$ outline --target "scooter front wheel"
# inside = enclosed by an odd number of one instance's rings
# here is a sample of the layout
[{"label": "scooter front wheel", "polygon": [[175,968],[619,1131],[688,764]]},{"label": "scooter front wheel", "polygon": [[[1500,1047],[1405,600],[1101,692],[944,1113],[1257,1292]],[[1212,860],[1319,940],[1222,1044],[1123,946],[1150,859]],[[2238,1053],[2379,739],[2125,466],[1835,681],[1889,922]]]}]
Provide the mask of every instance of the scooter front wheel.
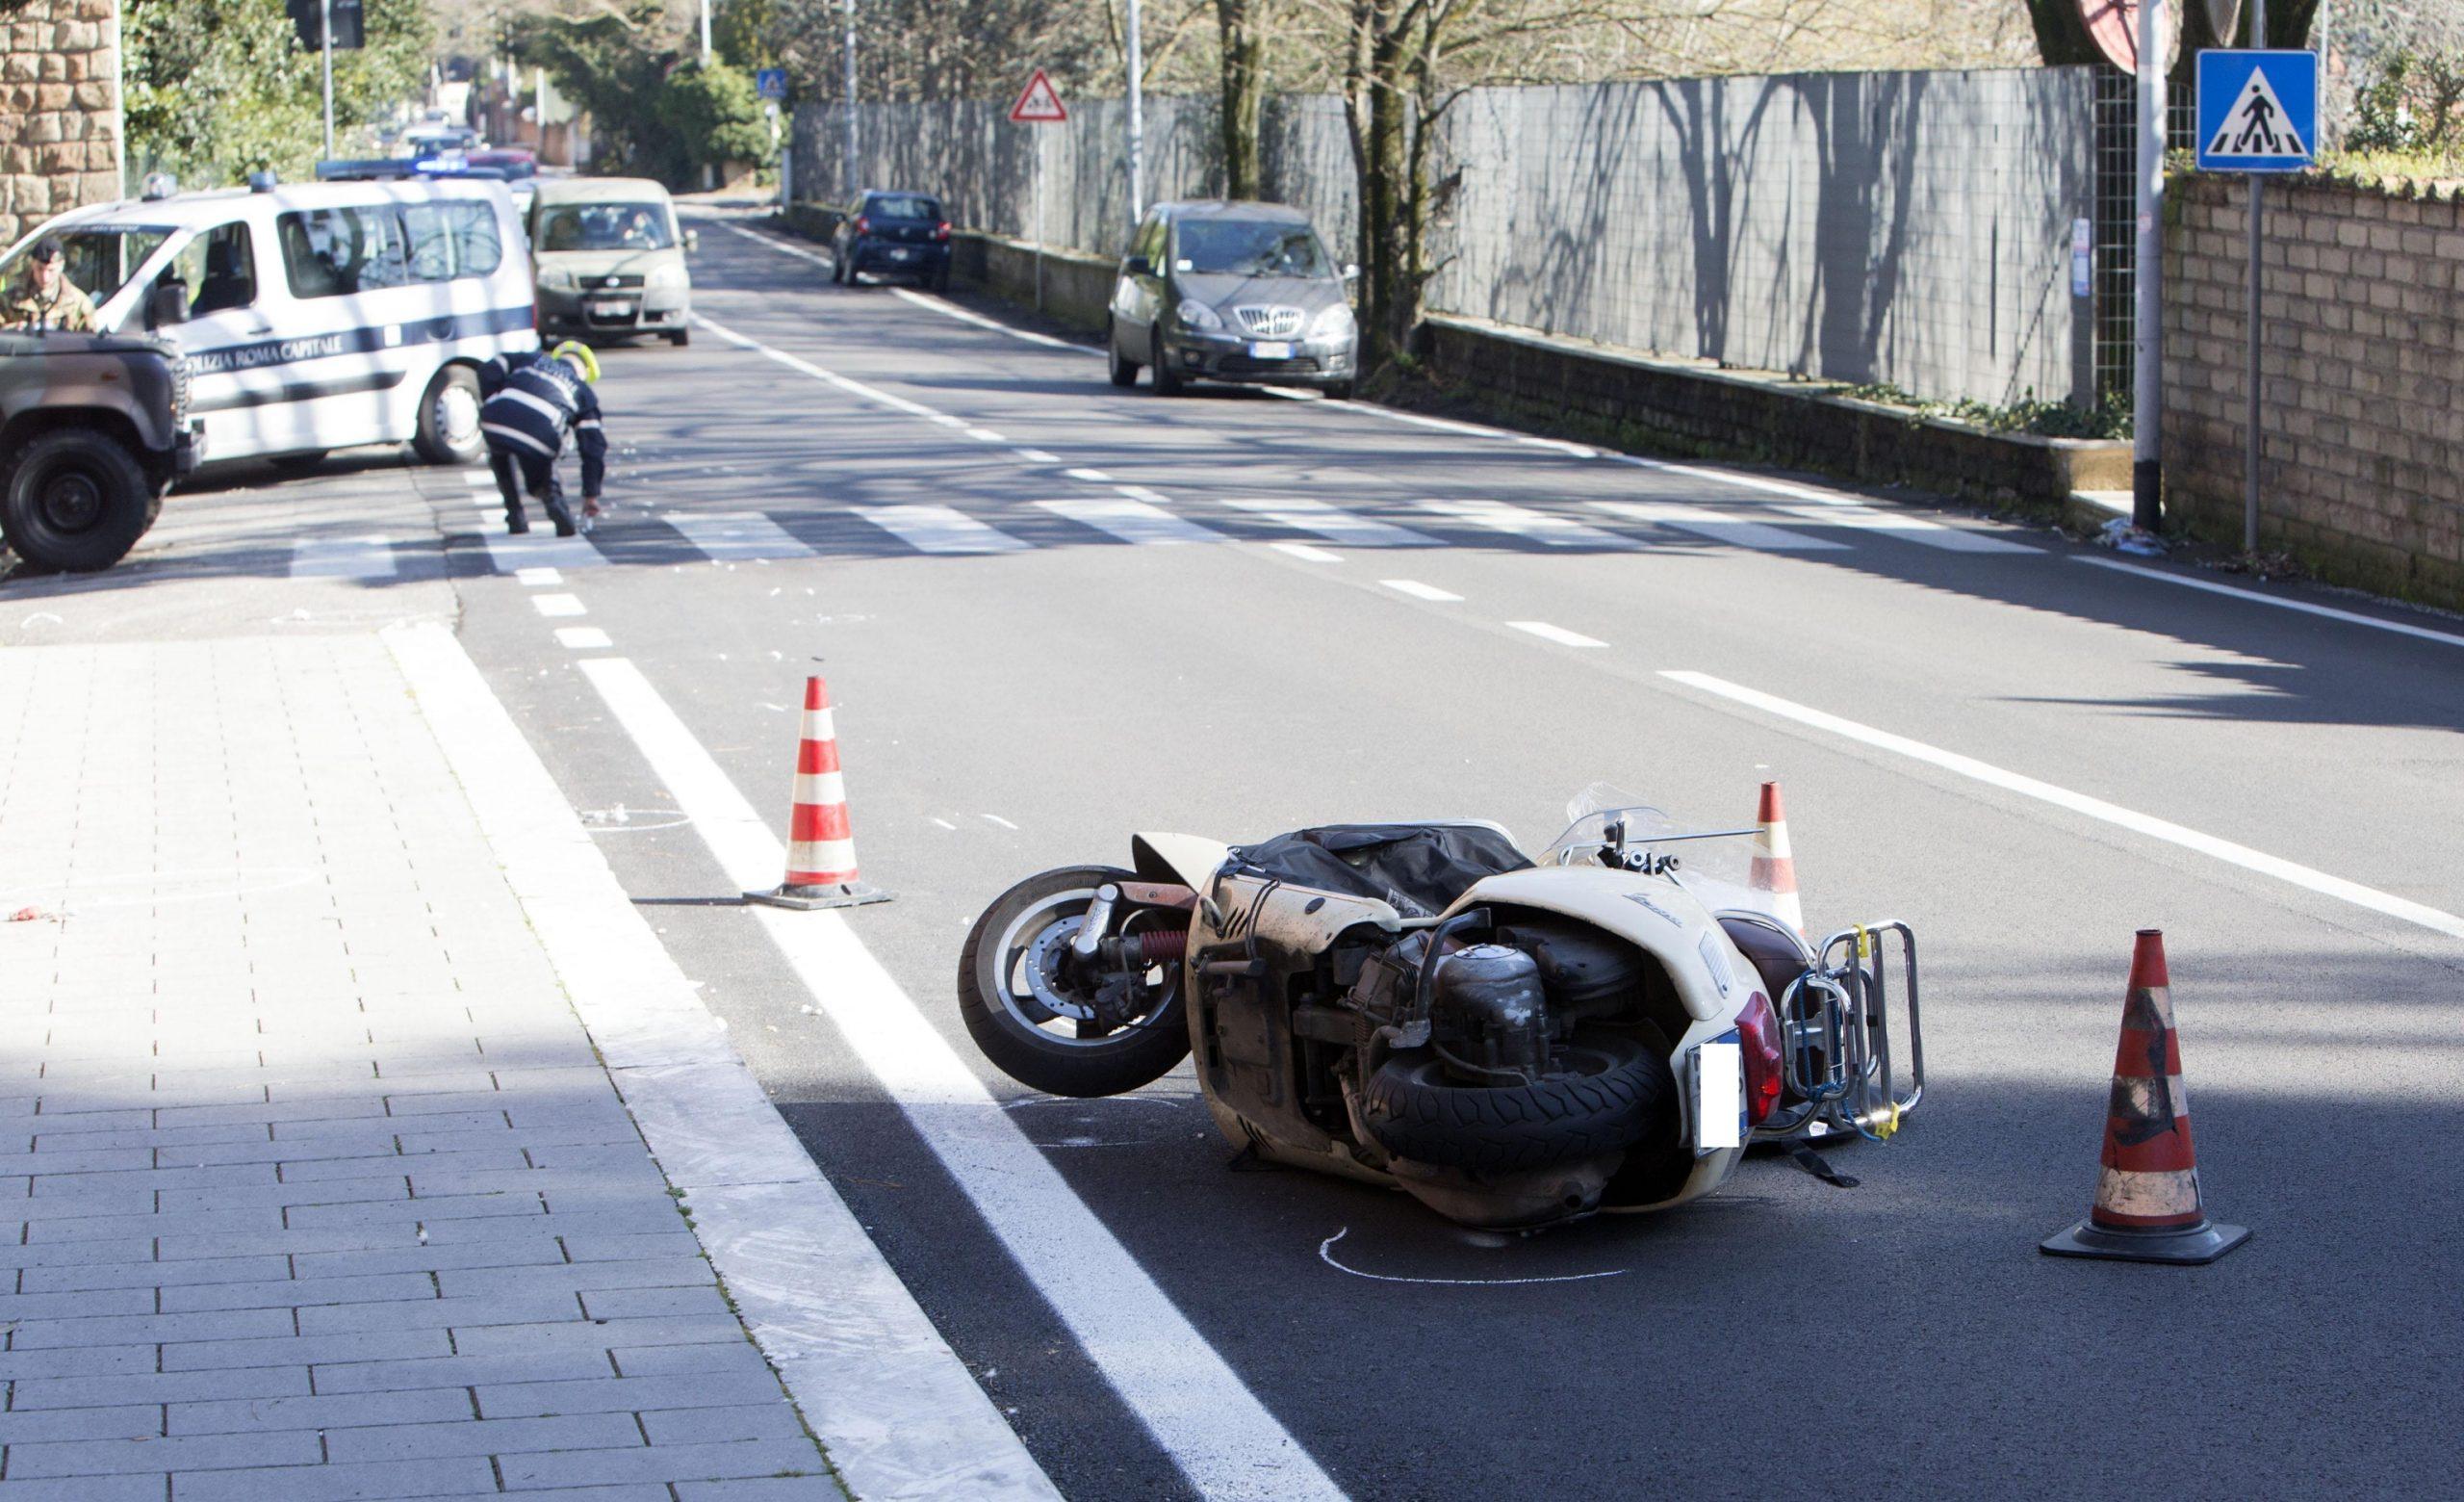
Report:
[{"label": "scooter front wheel", "polygon": [[957,984],[961,1013],[971,1038],[998,1069],[1019,1082],[1050,1094],[1085,1098],[1122,1094],[1163,1076],[1190,1052],[1179,960],[1108,971],[1077,959],[1068,949],[1100,885],[1137,880],[1131,872],[1106,867],[1058,868],[1027,879],[1004,893],[977,919],[962,947]]}]

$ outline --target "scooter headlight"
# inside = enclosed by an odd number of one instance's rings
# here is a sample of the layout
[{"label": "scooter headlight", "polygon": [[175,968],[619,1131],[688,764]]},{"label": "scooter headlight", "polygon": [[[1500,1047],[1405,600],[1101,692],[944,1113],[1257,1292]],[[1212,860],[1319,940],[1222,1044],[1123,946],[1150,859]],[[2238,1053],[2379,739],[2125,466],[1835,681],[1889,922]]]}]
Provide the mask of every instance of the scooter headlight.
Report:
[{"label": "scooter headlight", "polygon": [[1185,328],[1213,331],[1219,330],[1224,326],[1222,319],[1213,307],[1194,299],[1185,299],[1178,305],[1177,318]]}]

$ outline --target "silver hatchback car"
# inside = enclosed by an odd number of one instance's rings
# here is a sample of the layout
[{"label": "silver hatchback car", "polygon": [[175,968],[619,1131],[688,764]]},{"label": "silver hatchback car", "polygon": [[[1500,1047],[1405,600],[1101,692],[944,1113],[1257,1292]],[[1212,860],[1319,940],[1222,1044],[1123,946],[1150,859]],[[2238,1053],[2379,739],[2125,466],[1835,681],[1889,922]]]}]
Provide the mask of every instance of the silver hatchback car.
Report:
[{"label": "silver hatchback car", "polygon": [[1131,387],[1142,368],[1150,368],[1158,395],[1176,395],[1192,380],[1309,386],[1340,400],[1351,397],[1358,372],[1358,331],[1348,296],[1357,267],[1336,268],[1305,214],[1290,207],[1261,202],[1211,200],[1157,204],[1142,223],[1119,268],[1107,318],[1112,382]]}]

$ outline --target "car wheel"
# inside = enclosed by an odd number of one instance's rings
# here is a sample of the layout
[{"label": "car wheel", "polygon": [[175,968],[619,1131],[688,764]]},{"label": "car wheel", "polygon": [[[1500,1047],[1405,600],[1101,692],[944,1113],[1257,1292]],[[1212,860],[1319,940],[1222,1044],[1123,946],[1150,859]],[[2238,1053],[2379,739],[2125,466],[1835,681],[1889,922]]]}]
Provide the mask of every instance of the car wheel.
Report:
[{"label": "car wheel", "polygon": [[159,491],[123,446],[98,431],[71,428],[46,433],[26,444],[6,461],[7,488],[0,496],[0,533],[22,558],[41,568],[82,572],[105,569],[121,559],[147,529],[158,506]]},{"label": "car wheel", "polygon": [[424,461],[442,465],[470,465],[483,459],[486,446],[479,426],[480,390],[475,373],[468,366],[456,364],[444,367],[431,381],[422,399],[413,447]]},{"label": "car wheel", "polygon": [[993,1064],[1018,1082],[1050,1094],[1083,1098],[1116,1095],[1140,1087],[1168,1073],[1191,1049],[1178,960],[1087,980],[1072,979],[1055,964],[1102,883],[1133,880],[1132,873],[1105,867],[1058,868],[1026,879],[1003,893],[975,922],[962,946],[957,985],[962,1019],[971,1038]]},{"label": "car wheel", "polygon": [[1187,383],[1170,365],[1167,356],[1168,352],[1160,337],[1160,330],[1150,329],[1149,348],[1154,356],[1152,368],[1153,386],[1156,396],[1172,397],[1180,395],[1186,390]]},{"label": "car wheel", "polygon": [[1109,358],[1109,374],[1111,382],[1115,387],[1127,388],[1135,386],[1141,367],[1138,363],[1128,360],[1119,350],[1117,331],[1108,318],[1107,324],[1107,347]]},{"label": "car wheel", "polygon": [[690,329],[678,329],[669,332],[666,336],[671,346],[678,348],[683,348],[688,346],[690,342]]},{"label": "car wheel", "polygon": [[1328,384],[1322,388],[1324,396],[1331,401],[1350,401],[1354,395],[1354,383],[1348,380]]}]

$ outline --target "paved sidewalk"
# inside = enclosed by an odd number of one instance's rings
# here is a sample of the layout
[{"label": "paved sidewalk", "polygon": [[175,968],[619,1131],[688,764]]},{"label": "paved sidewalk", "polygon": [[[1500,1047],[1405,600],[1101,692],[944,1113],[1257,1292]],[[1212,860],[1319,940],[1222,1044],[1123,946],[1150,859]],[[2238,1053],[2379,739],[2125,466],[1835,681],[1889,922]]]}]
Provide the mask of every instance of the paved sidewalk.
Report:
[{"label": "paved sidewalk", "polygon": [[0,1186],[19,1225],[0,1262],[7,1411],[0,1413],[0,1499],[358,1498],[528,1493],[666,1502],[842,1497],[826,1461],[735,1313],[593,1048],[396,659],[375,635],[340,635],[0,650],[0,898],[40,916],[0,924]]}]

